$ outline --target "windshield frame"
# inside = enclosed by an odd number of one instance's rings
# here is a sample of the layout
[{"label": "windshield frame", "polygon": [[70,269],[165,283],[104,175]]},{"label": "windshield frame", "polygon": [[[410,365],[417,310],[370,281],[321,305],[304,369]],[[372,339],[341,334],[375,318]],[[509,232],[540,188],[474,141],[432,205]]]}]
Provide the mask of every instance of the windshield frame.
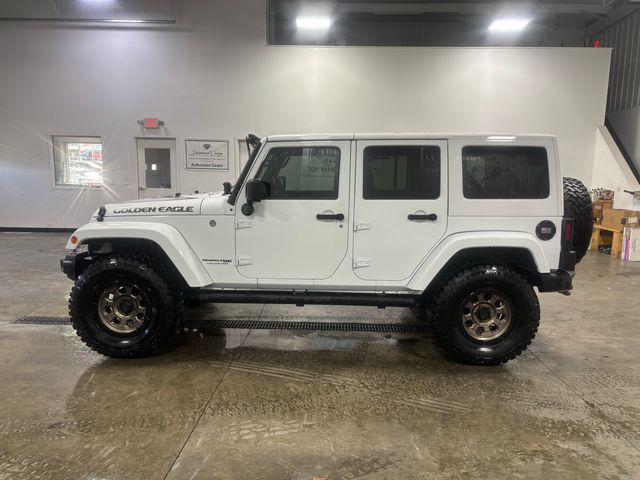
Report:
[{"label": "windshield frame", "polygon": [[263,145],[261,139],[255,146],[250,154],[249,158],[236,182],[233,187],[228,199],[227,203],[231,205],[235,205],[237,197],[238,196],[244,182],[257,157],[259,152],[262,148]]}]

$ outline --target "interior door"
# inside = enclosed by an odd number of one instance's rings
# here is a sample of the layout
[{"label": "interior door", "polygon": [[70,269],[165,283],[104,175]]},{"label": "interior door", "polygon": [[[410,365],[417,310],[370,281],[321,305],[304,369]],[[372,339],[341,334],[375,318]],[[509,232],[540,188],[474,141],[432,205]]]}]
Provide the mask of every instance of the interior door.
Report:
[{"label": "interior door", "polygon": [[366,280],[397,281],[407,279],[426,255],[445,234],[447,223],[447,142],[443,140],[420,141],[412,140],[377,141],[358,141],[356,147],[356,170],[353,266],[355,275]]},{"label": "interior door", "polygon": [[348,245],[349,205],[349,179],[350,141],[318,142],[276,142],[267,144],[253,168],[249,178],[260,179],[268,183],[269,197],[259,202],[253,202],[254,212],[248,216],[242,213],[240,208],[246,201],[245,188],[239,193],[236,211],[236,262],[238,271],[245,277],[259,279],[293,279],[308,280],[329,278],[345,258]]},{"label": "interior door", "polygon": [[176,139],[136,138],[138,167],[139,193],[139,198],[149,198],[167,196],[172,196],[177,192],[176,163]]}]

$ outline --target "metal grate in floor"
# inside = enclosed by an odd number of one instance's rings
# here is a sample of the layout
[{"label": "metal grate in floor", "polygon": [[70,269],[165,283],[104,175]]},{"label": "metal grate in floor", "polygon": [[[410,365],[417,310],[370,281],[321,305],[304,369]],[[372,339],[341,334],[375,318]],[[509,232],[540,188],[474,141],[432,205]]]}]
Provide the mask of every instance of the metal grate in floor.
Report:
[{"label": "metal grate in floor", "polygon": [[69,325],[70,321],[69,317],[62,317],[40,316],[26,316],[18,318],[11,323],[17,324],[28,325]]},{"label": "metal grate in floor", "polygon": [[[235,329],[281,330],[304,331],[364,332],[381,333],[392,333],[415,334],[431,332],[429,326],[424,324],[378,323],[336,322],[288,321],[233,320],[217,320],[194,319],[185,321],[185,327],[191,329],[208,330]],[[17,319],[12,323],[24,325],[70,325],[69,317],[25,316]]]},{"label": "metal grate in floor", "polygon": [[192,320],[185,322],[186,327],[200,329],[243,329],[276,330],[315,331],[371,332],[376,333],[422,333],[430,331],[427,325],[421,324],[404,324],[372,323],[344,322],[324,322],[302,321],[271,321],[249,320]]}]

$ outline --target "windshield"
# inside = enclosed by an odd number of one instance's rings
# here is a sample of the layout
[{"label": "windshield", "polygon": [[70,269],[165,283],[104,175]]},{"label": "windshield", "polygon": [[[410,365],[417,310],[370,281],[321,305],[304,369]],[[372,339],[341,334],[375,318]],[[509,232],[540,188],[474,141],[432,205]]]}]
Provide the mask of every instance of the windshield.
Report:
[{"label": "windshield", "polygon": [[249,172],[262,145],[261,140],[256,136],[250,133],[246,138],[247,145],[250,150],[249,158],[243,169],[232,190],[228,200],[228,204],[235,205],[236,198],[243,183]]}]

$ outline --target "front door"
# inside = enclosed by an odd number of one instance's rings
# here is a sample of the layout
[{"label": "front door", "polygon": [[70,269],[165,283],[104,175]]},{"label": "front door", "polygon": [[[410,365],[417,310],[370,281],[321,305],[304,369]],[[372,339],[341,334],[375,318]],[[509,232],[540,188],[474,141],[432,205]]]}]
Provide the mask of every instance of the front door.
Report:
[{"label": "front door", "polygon": [[138,164],[139,198],[149,198],[167,196],[172,196],[177,192],[176,177],[176,144],[175,139],[136,138]]},{"label": "front door", "polygon": [[248,216],[241,212],[241,207],[246,201],[244,188],[237,198],[236,218],[236,262],[238,271],[245,277],[258,279],[258,283],[269,284],[268,279],[282,279],[301,280],[301,284],[309,284],[308,280],[329,278],[345,258],[348,246],[350,141],[312,141],[308,142],[274,142],[266,145],[248,178],[256,178],[268,182],[270,191],[268,198],[253,204],[254,212]]},{"label": "front door", "polygon": [[357,141],[356,152],[356,170],[353,268],[356,275],[363,280],[396,281],[408,279],[421,261],[444,235],[447,224],[447,143],[443,140],[419,141],[413,140],[375,141]]}]

